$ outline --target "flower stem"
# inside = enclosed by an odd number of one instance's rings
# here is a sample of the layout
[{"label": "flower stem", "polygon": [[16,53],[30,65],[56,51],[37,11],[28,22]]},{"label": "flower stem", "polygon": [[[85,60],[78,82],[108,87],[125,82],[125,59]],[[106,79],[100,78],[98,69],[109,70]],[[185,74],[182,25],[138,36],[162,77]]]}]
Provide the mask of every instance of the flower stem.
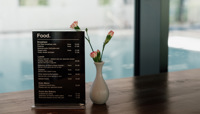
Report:
[{"label": "flower stem", "polygon": [[89,39],[90,38],[85,37],[85,38],[88,42],[91,48],[92,52],[94,51]]},{"label": "flower stem", "polygon": [[101,57],[100,59],[102,59],[104,49],[106,44],[104,43],[103,45]]},{"label": "flower stem", "polygon": [[87,37],[88,35],[88,40],[90,40],[90,38],[87,31],[86,30]]},{"label": "flower stem", "polygon": [[[90,42],[90,38],[88,34],[88,31],[86,30],[87,37],[85,37],[88,42],[91,48],[92,52],[94,51],[92,46]],[[87,38],[88,37],[88,38]]]}]

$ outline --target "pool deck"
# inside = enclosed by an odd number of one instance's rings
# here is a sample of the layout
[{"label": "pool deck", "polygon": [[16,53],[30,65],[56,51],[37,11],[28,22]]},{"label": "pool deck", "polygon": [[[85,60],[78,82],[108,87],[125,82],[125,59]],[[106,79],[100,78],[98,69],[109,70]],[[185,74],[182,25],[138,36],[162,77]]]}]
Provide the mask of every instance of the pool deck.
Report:
[{"label": "pool deck", "polygon": [[192,69],[194,70],[189,70],[174,72],[164,73],[153,75],[144,76],[140,76],[125,78],[109,80],[106,81],[108,85],[110,92],[110,96],[106,104],[102,105],[96,105],[92,103],[89,97],[89,90],[91,86],[91,82],[86,84],[86,110],[64,109],[55,110],[51,109],[31,109],[31,107],[34,103],[33,101],[34,99],[33,90],[21,91],[17,92],[5,93],[0,94],[0,114],[95,114],[155,114],[200,114],[200,107],[199,109],[200,101],[199,97],[200,95],[200,69]]},{"label": "pool deck", "polygon": [[169,31],[169,36],[175,36],[188,37],[200,38],[200,29],[195,29],[197,30],[193,29],[190,29],[192,30],[173,30]]}]

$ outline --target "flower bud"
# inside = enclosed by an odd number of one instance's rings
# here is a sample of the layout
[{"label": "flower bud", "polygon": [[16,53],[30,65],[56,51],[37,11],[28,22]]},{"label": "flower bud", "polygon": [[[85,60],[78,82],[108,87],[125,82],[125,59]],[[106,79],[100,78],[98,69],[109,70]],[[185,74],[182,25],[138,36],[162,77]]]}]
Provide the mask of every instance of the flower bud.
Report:
[{"label": "flower bud", "polygon": [[111,29],[111,32],[110,30],[104,42],[104,45],[106,45],[111,39],[114,34],[114,33]]},{"label": "flower bud", "polygon": [[108,34],[109,35],[112,37],[114,34],[115,33],[111,30]]},{"label": "flower bud", "polygon": [[70,26],[70,28],[78,30],[80,29],[78,25],[78,21],[74,21]]},{"label": "flower bud", "polygon": [[77,26],[78,26],[78,21],[74,21],[74,25]]},{"label": "flower bud", "polygon": [[96,58],[97,56],[97,51],[94,51],[90,53],[91,58]]}]

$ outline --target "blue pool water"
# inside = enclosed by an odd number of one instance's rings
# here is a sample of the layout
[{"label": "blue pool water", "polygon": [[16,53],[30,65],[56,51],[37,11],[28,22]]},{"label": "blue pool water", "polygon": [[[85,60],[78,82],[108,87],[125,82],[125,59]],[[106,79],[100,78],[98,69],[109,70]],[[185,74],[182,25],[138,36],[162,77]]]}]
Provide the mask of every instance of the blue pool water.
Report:
[{"label": "blue pool water", "polygon": [[194,51],[181,49],[175,48],[170,47],[169,49],[169,53],[168,55],[169,59],[168,64],[168,69],[170,72],[175,71],[185,70],[190,69],[200,68],[200,52],[198,51]]},{"label": "blue pool water", "polygon": [[[8,37],[0,37],[0,54],[1,52],[0,61],[0,93],[15,91],[25,90],[29,89],[33,89],[33,73],[32,40],[30,34],[28,36],[18,35],[17,37],[12,35]],[[103,68],[103,75],[106,80],[109,79],[120,78],[125,77],[129,77],[133,76],[133,66],[134,68],[133,62],[134,58],[133,53],[133,38],[129,35],[119,35],[121,36],[114,37],[105,49],[103,60],[106,62]],[[200,57],[200,52],[196,51],[191,51],[175,48],[169,47],[169,71],[175,71],[196,68],[200,68],[200,62],[199,55]],[[95,68],[92,60],[89,56],[90,48],[86,41],[86,47],[85,54],[86,60],[86,82],[94,81],[95,76]],[[90,36],[96,40],[91,39],[94,49],[100,49],[101,51],[103,40],[104,42],[104,36]]]},{"label": "blue pool water", "polygon": [[[0,93],[7,92],[25,90],[29,89],[33,89],[33,64],[32,43],[32,39],[30,35],[31,33],[28,35],[18,35],[16,39],[16,35],[12,36],[12,35],[4,37],[0,37],[0,54],[1,52],[0,61]],[[105,63],[103,69],[103,75],[105,79],[111,79],[115,78],[128,77],[133,76],[133,40],[130,36],[122,35],[119,37],[113,37],[113,38],[105,48],[103,59]],[[86,82],[90,82],[94,80],[96,73],[95,75],[96,70],[92,60],[89,55],[91,51],[91,50],[87,42],[85,42],[85,49],[86,77]],[[105,36],[98,36],[98,37],[91,35],[91,38],[94,49],[100,49],[101,51],[103,41]]]}]

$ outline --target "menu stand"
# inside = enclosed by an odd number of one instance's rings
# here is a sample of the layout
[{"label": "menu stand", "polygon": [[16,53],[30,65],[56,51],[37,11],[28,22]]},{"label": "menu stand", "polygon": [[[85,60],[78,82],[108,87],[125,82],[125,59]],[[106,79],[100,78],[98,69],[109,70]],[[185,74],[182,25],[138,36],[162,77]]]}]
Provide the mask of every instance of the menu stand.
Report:
[{"label": "menu stand", "polygon": [[34,91],[35,105],[31,107],[34,109],[85,109],[85,54],[84,31],[32,31],[33,39],[33,50],[34,72]]}]

